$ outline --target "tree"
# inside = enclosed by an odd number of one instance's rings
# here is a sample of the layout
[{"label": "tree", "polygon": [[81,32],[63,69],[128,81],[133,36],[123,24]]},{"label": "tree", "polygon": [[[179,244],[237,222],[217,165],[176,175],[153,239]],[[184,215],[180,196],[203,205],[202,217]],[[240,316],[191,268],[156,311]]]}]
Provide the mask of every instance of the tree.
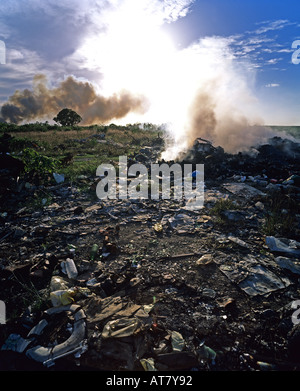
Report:
[{"label": "tree", "polygon": [[82,117],[74,111],[68,108],[64,108],[58,113],[56,117],[53,118],[54,121],[61,124],[63,126],[72,126],[77,124],[82,121]]}]

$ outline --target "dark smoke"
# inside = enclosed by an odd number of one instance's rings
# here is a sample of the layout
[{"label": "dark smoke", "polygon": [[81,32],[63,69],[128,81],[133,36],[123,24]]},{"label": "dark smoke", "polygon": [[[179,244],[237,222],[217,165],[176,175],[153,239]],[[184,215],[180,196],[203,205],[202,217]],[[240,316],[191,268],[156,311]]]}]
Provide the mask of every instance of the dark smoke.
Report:
[{"label": "dark smoke", "polygon": [[148,103],[145,97],[133,95],[126,91],[121,92],[108,97],[100,96],[97,94],[93,85],[87,82],[78,81],[74,77],[70,76],[56,87],[51,89],[47,88],[47,78],[43,75],[39,74],[34,77],[32,90],[26,89],[22,91],[17,90],[1,108],[1,115],[2,119],[8,122],[15,123],[44,119],[51,119],[62,109],[67,107],[77,112],[83,119],[82,124],[87,125],[99,122],[104,123],[113,119],[119,119],[124,117],[131,111],[143,113],[148,109]]}]

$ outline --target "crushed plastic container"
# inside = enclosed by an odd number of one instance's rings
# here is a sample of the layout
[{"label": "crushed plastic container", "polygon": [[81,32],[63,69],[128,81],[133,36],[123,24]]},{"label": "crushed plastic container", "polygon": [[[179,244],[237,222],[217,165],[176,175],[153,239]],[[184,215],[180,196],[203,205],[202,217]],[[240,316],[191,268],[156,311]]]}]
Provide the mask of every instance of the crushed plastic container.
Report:
[{"label": "crushed plastic container", "polygon": [[278,252],[287,253],[293,255],[300,255],[300,242],[295,241],[297,240],[283,238],[279,238],[272,236],[267,236],[265,239],[267,245],[271,251]]},{"label": "crushed plastic container", "polygon": [[155,367],[155,363],[153,358],[149,358],[145,359],[141,359],[140,362],[142,366],[145,371],[157,371],[157,369]]},{"label": "crushed plastic container", "polygon": [[69,258],[68,257],[64,263],[64,264],[68,278],[73,279],[77,277],[78,275],[77,267],[76,266],[73,259]]},{"label": "crushed plastic container", "polygon": [[53,306],[56,307],[62,306],[70,304],[74,302],[74,297],[77,291],[77,289],[75,288],[69,288],[71,289],[64,290],[60,290],[54,291],[50,293],[50,299],[52,303]]},{"label": "crushed plastic container", "polygon": [[138,319],[134,318],[130,319],[131,318],[124,318],[126,317],[110,321],[104,326],[102,333],[102,338],[119,338],[131,336],[136,333],[139,329],[141,325],[140,321]]},{"label": "crushed plastic container", "polygon": [[185,342],[182,335],[178,332],[176,331],[172,331],[170,332],[171,338],[173,351],[181,351],[183,350],[185,346]]}]

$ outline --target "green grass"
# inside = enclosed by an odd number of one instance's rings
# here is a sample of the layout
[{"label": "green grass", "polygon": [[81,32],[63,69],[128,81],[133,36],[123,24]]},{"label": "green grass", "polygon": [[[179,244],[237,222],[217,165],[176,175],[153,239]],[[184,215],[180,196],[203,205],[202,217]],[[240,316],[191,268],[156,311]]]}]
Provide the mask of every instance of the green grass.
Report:
[{"label": "green grass", "polygon": [[222,199],[216,201],[215,205],[210,209],[210,213],[213,215],[217,216],[222,215],[223,212],[227,210],[239,210],[240,208],[238,205],[231,200],[222,198]]},{"label": "green grass", "polygon": [[294,233],[293,227],[295,226],[295,219],[293,215],[290,215],[284,214],[279,211],[273,211],[267,215],[264,222],[262,226],[262,231],[265,235],[270,236],[277,235],[277,234],[285,236],[289,236]]},{"label": "green grass", "polygon": [[96,176],[96,170],[99,164],[99,160],[100,159],[92,157],[94,158],[87,158],[87,160],[77,160],[75,159],[73,163],[69,166],[67,166],[58,171],[60,172],[58,173],[64,174],[67,180],[73,181],[77,181],[75,180],[82,175],[91,176]]},{"label": "green grass", "polygon": [[[239,210],[240,208],[238,205],[231,200],[222,198],[223,199],[217,200],[217,201],[214,206],[210,209],[210,215],[215,217],[215,222],[219,225],[224,225],[228,224],[228,222],[226,218],[223,214],[226,210]],[[232,221],[230,224],[232,225]]]},{"label": "green grass", "polygon": [[299,228],[297,228],[297,223],[295,215],[300,212],[300,208],[296,201],[286,195],[275,195],[269,202],[267,206],[264,218],[264,222],[261,229],[262,233],[266,235],[280,235],[290,237],[296,237],[299,232]]},{"label": "green grass", "polygon": [[[29,126],[6,125],[7,130],[12,130],[9,134],[13,135],[14,156],[22,158],[23,151],[25,146],[31,146],[31,143],[35,144],[36,150],[40,157],[46,157],[59,161],[69,154],[73,154],[73,161],[68,165],[64,165],[56,169],[56,172],[65,174],[66,180],[74,181],[81,175],[92,176],[96,176],[96,170],[99,165],[104,163],[117,164],[120,156],[132,156],[139,151],[141,147],[154,145],[161,133],[157,126],[148,124],[143,130],[139,124],[119,126],[113,124],[109,125],[97,125],[86,127],[76,127],[65,129],[61,127],[55,127],[45,124],[26,124]],[[96,137],[101,134],[105,137]]]}]

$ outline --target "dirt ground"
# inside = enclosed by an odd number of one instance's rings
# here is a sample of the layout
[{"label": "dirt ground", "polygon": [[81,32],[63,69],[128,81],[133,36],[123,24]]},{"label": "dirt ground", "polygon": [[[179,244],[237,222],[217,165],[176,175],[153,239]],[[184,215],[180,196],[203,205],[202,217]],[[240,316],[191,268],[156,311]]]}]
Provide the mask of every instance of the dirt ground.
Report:
[{"label": "dirt ground", "polygon": [[[51,370],[70,369],[74,370],[129,371],[157,370],[162,371],[224,371],[299,370],[299,327],[292,322],[292,303],[300,299],[299,274],[299,254],[274,251],[266,244],[266,235],[262,229],[274,188],[252,182],[239,176],[206,180],[204,208],[196,211],[187,210],[185,202],[172,200],[114,200],[102,201],[81,190],[80,186],[73,183],[54,184],[41,189],[52,201],[35,209],[20,206],[20,197],[27,199],[35,189],[29,187],[20,194],[12,194],[6,205],[6,214],[1,214],[0,258],[1,299],[6,305],[6,324],[0,325],[0,366],[2,370],[49,370],[45,365],[30,358],[23,349],[7,342],[11,334],[27,340],[29,331],[44,317],[44,311],[53,307],[50,298],[51,282],[55,276],[66,280],[69,288],[78,287],[72,303],[80,306],[85,314],[85,337],[82,349],[51,362]],[[31,345],[54,346],[69,338],[75,319],[67,312],[48,319],[49,325],[42,334],[30,340]],[[77,278],[68,278],[62,266],[68,257],[74,260],[78,273]],[[250,195],[227,190],[225,183],[259,190]],[[213,208],[225,199],[230,201],[232,208],[216,213]],[[290,196],[299,196],[299,186],[288,186],[280,189]],[[81,178],[93,191],[99,178]],[[95,257],[90,256],[93,244],[99,245]],[[111,331],[116,329],[120,330],[116,337]],[[297,243],[297,235],[289,239]]]}]

